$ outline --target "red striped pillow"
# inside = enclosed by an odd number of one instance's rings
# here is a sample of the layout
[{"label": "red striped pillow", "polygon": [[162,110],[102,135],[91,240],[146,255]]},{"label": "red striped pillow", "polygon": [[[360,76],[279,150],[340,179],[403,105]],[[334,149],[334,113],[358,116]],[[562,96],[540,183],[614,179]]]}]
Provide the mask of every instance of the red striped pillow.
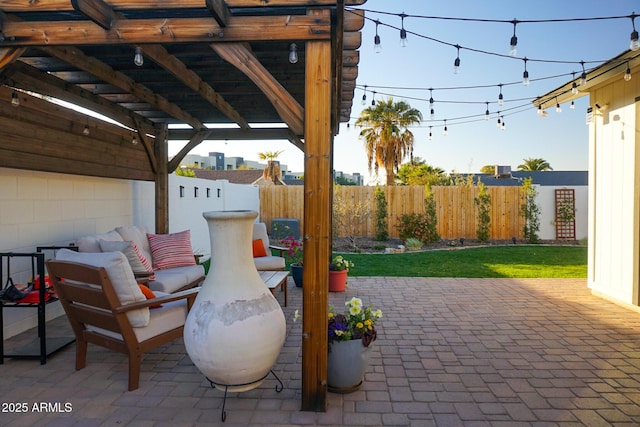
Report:
[{"label": "red striped pillow", "polygon": [[153,264],[154,269],[165,269],[169,268],[187,266],[196,264],[191,245],[190,234],[189,229],[181,232],[169,234],[159,235],[147,234],[152,254]]}]

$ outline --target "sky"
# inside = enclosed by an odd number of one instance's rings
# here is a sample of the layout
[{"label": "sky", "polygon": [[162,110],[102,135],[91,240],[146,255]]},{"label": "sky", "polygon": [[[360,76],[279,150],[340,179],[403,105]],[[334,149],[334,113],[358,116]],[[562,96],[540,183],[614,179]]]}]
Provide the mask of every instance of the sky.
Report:
[{"label": "sky", "polygon": [[[366,151],[354,124],[363,109],[371,106],[371,100],[390,97],[407,102],[423,114],[423,122],[410,129],[414,135],[414,155],[447,172],[478,172],[483,165],[506,165],[515,170],[527,158],[543,158],[556,170],[588,170],[588,129],[584,119],[590,98],[586,95],[575,101],[575,110],[563,103],[560,114],[550,107],[546,117],[540,117],[531,101],[571,80],[573,71],[578,78],[582,71],[581,60],[587,71],[628,49],[632,24],[631,18],[590,20],[571,22],[521,22],[516,25],[517,52],[514,58],[507,54],[515,26],[510,22],[477,22],[473,20],[526,21],[627,16],[640,9],[640,0],[539,0],[532,2],[497,0],[482,2],[475,0],[438,1],[410,0],[369,0],[358,9],[364,9],[366,18],[362,34],[358,75],[349,125],[342,123],[334,145],[334,169],[349,174],[358,172],[365,176],[365,184],[375,183],[376,177],[369,174]],[[228,157],[241,156],[248,160],[258,160],[258,152],[283,151],[278,159],[293,172],[304,172],[303,153],[287,141],[205,141],[190,153],[205,155],[213,151],[223,152]],[[404,27],[408,34],[406,48],[400,45],[401,14],[405,14]],[[177,154],[185,141],[169,141],[169,155]],[[382,49],[378,54],[373,50],[377,19]],[[531,83],[527,86],[522,85],[525,57]],[[459,46],[460,67],[457,75],[452,71],[457,52],[455,45]],[[435,119],[431,121],[429,99],[432,95],[434,102]],[[497,104],[501,84],[505,105]],[[505,123],[504,131],[497,128],[498,117]],[[367,85],[365,105],[360,104]],[[483,120],[488,106],[490,120]],[[442,135],[446,119],[448,134]],[[453,19],[428,19],[422,17],[457,18]],[[640,31],[640,17],[634,21]],[[380,179],[384,179],[384,170],[380,169]]]}]

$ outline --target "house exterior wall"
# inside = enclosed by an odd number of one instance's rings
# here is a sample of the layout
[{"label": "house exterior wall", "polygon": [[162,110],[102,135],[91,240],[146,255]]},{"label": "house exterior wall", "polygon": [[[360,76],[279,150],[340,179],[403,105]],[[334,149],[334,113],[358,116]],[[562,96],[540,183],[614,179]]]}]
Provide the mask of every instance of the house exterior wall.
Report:
[{"label": "house exterior wall", "polygon": [[638,148],[638,103],[634,102],[640,91],[638,79],[624,81],[621,77],[610,80],[591,91],[591,105],[607,106],[600,110],[594,109],[589,136],[590,163],[589,186],[590,190],[589,217],[589,260],[588,285],[595,294],[625,304],[638,305],[638,286],[639,230],[640,154]]},{"label": "house exterior wall", "polygon": [[[37,246],[57,245],[64,246],[85,235],[104,232],[122,225],[144,225],[151,231],[155,230],[155,204],[154,183],[148,182],[89,177],[0,168],[0,252],[33,252]],[[202,216],[203,211],[221,209],[251,209],[259,212],[259,196],[257,187],[173,175],[169,176],[169,231],[174,232],[190,228],[194,250],[204,254],[210,254],[208,227]],[[8,338],[35,326],[37,321],[37,309],[16,308],[4,310],[4,337]],[[27,283],[31,278],[31,266],[27,260],[12,259],[11,270],[15,283]],[[57,302],[46,306],[47,319],[51,319],[64,313],[61,305]],[[184,186],[184,197],[180,197],[180,185]],[[198,187],[199,197],[195,197],[194,187]],[[2,287],[8,278],[2,276]],[[206,197],[208,187],[210,198]]]}]

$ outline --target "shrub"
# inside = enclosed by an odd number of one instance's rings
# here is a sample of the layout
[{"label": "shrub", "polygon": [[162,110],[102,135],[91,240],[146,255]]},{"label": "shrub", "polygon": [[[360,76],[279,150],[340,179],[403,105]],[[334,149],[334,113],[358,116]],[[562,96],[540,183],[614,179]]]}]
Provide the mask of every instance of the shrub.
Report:
[{"label": "shrub", "polygon": [[415,238],[408,238],[405,242],[405,247],[409,250],[416,250],[421,249],[423,245],[421,241]]},{"label": "shrub", "polygon": [[387,203],[386,198],[384,193],[380,187],[376,187],[375,194],[375,216],[376,220],[375,224],[376,240],[381,241],[388,240],[389,236],[388,230],[387,215]]},{"label": "shrub", "polygon": [[537,234],[540,228],[540,221],[539,217],[540,213],[540,207],[536,204],[535,199],[538,193],[532,182],[532,178],[525,178],[522,185],[525,195],[525,201],[521,206],[520,214],[525,218],[524,233],[525,239],[530,243],[537,243],[539,238]]},{"label": "shrub", "polygon": [[491,197],[487,190],[486,184],[480,182],[478,195],[474,200],[476,207],[476,216],[477,226],[476,235],[479,241],[484,242],[488,241],[490,230],[490,221]]},{"label": "shrub", "polygon": [[414,238],[419,240],[425,244],[438,241],[440,237],[437,232],[437,217],[435,200],[432,193],[425,198],[425,214],[404,214],[399,217],[398,221],[398,230],[400,238],[404,241],[410,238]]}]

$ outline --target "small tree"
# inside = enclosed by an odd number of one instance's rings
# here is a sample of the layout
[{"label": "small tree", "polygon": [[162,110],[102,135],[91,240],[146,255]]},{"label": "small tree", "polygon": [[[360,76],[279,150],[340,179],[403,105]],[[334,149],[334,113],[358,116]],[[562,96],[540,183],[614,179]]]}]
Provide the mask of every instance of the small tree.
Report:
[{"label": "small tree", "polygon": [[490,218],[491,202],[491,197],[484,183],[480,182],[479,185],[479,191],[478,195],[474,200],[476,207],[476,215],[477,227],[476,234],[479,241],[484,242],[488,241],[489,237],[491,216]]},{"label": "small tree", "polygon": [[334,185],[333,207],[333,232],[335,237],[342,233],[352,246],[354,250],[358,250],[356,235],[359,227],[363,224],[367,222],[370,216],[371,212],[370,206],[363,202],[345,201],[338,185]]},{"label": "small tree", "polygon": [[525,195],[525,201],[521,206],[521,214],[525,219],[524,234],[526,240],[530,243],[537,243],[539,238],[538,234],[540,227],[540,221],[539,217],[540,213],[540,209],[535,200],[538,192],[532,183],[532,178],[525,178],[522,185]]},{"label": "small tree", "polygon": [[429,243],[439,241],[440,237],[437,231],[437,207],[435,199],[433,193],[429,191],[426,196],[424,202],[425,211],[425,215],[427,219],[427,241],[422,242]]},{"label": "small tree", "polygon": [[386,197],[384,192],[381,188],[377,186],[375,192],[375,215],[376,221],[375,226],[376,236],[376,240],[381,241],[388,240],[389,236],[388,227],[387,216],[388,214],[387,209],[388,203],[387,205]]}]

